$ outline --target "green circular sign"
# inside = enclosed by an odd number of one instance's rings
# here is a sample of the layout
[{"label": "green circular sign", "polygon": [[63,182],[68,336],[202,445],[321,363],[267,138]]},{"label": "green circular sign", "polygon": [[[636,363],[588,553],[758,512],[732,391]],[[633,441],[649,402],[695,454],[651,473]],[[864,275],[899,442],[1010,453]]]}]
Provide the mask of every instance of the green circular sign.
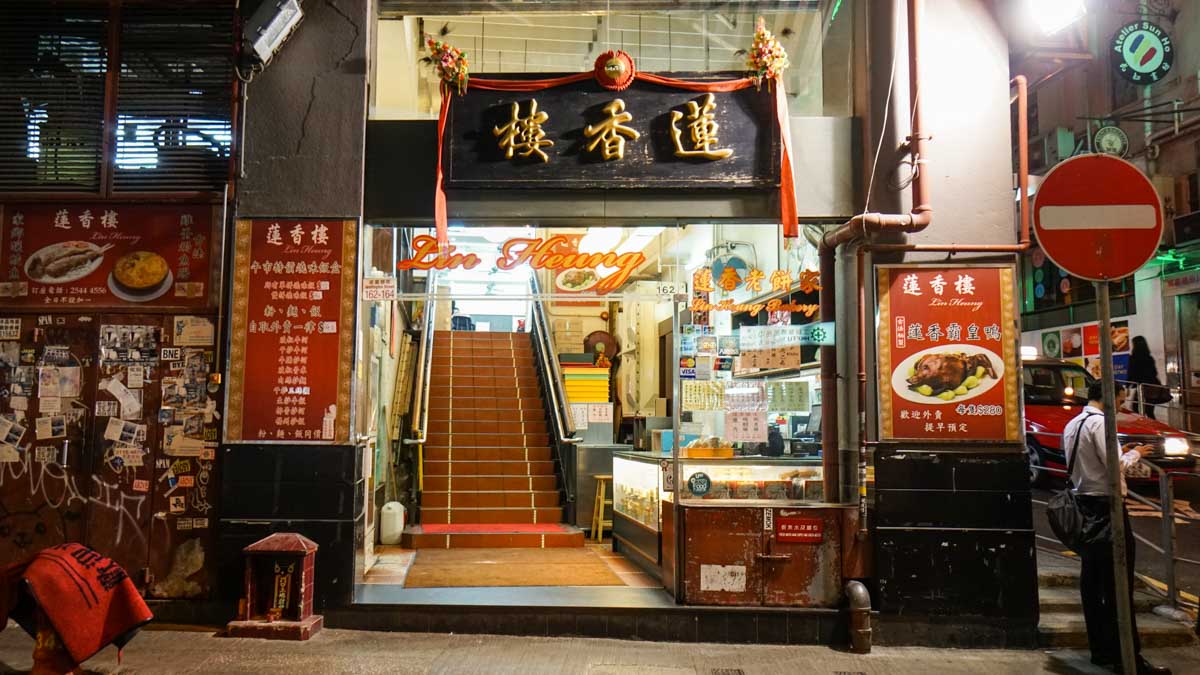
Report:
[{"label": "green circular sign", "polygon": [[1136,84],[1148,85],[1159,81],[1171,70],[1174,58],[1173,45],[1169,36],[1161,27],[1150,22],[1138,20],[1124,25],[1114,35],[1110,48],[1113,65],[1125,79]]},{"label": "green circular sign", "polygon": [[1042,351],[1044,355],[1050,358],[1061,358],[1061,342],[1058,330],[1046,332],[1042,336]]},{"label": "green circular sign", "polygon": [[712,487],[711,479],[704,472],[698,472],[691,475],[688,479],[688,490],[695,496],[702,496],[708,493]]}]

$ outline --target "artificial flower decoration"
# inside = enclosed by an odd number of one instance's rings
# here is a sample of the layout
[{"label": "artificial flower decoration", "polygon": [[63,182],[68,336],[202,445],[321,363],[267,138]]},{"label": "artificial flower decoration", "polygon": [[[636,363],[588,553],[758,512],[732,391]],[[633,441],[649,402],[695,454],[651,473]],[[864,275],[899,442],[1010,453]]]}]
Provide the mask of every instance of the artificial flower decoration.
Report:
[{"label": "artificial flower decoration", "polygon": [[754,80],[756,85],[761,87],[763,80],[769,81],[781,76],[783,72],[789,65],[788,57],[785,49],[771,32],[766,28],[764,19],[759,17],[756,24],[756,29],[752,45],[747,58],[747,66],[752,72],[751,76]]},{"label": "artificial flower decoration", "polygon": [[[460,95],[465,93],[469,77],[469,62],[466,56],[465,52],[431,35],[426,35],[426,44],[431,54],[422,61],[433,64],[440,79],[448,85],[456,87]],[[442,28],[441,37],[448,33],[448,29]]]}]

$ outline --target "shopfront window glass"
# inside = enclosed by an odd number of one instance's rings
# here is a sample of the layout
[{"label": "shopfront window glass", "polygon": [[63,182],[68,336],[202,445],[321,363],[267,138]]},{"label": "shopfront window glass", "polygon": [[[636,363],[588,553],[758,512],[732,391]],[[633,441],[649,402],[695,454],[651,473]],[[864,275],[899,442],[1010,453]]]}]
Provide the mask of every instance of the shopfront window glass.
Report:
[{"label": "shopfront window glass", "polygon": [[607,50],[622,50],[631,55],[640,72],[693,72],[743,71],[759,16],[787,50],[791,66],[784,75],[791,116],[850,116],[852,112],[852,43],[854,15],[860,3],[855,0],[804,0],[792,3],[762,2],[729,3],[715,9],[707,2],[556,2],[554,10],[536,9],[517,1],[451,3],[452,13],[436,3],[382,0],[377,28],[376,57],[373,62],[371,115],[373,119],[437,118],[440,98],[438,81],[430,64],[420,62],[427,55],[423,35],[434,34],[467,53],[471,73],[569,73],[590,71],[597,56]]}]

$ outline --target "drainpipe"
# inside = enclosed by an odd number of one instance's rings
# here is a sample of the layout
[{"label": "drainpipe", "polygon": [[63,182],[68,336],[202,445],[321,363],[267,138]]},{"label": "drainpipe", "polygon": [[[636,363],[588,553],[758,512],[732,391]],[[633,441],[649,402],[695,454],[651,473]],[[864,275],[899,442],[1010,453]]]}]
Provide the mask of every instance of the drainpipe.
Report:
[{"label": "drainpipe", "polygon": [[[910,100],[914,108],[911,134],[908,139],[916,174],[912,183],[913,206],[910,214],[863,213],[853,217],[839,228],[824,235],[818,247],[821,280],[820,303],[821,322],[831,322],[836,320],[836,250],[841,245],[879,231],[920,232],[932,222],[933,212],[930,204],[929,183],[920,167],[926,162],[926,137],[923,133],[922,110],[918,99],[920,64],[919,40],[922,0],[907,0],[908,63]],[[840,459],[838,445],[838,423],[836,346],[826,346],[820,350],[822,405],[822,442],[824,495],[827,501],[840,501]]]},{"label": "drainpipe", "polygon": [[[818,247],[820,266],[820,312],[822,322],[836,320],[836,279],[835,268],[837,247],[855,240],[867,241],[872,233],[883,231],[914,233],[925,229],[932,221],[933,214],[928,183],[920,166],[927,161],[926,143],[920,103],[918,98],[920,65],[919,39],[922,4],[920,0],[908,0],[909,91],[914,110],[908,142],[917,172],[912,183],[913,207],[909,214],[864,213],[854,217],[837,229],[824,235]],[[866,270],[864,255],[867,251],[967,253],[1020,253],[1031,247],[1030,230],[1028,136],[1028,84],[1026,76],[1018,75],[1009,82],[1018,90],[1015,98],[1018,108],[1018,174],[1021,225],[1019,243],[1014,245],[914,244],[862,244],[857,248],[858,354],[859,463],[861,472],[866,460],[866,317],[865,298]],[[840,496],[840,455],[838,446],[837,351],[836,345],[820,349],[822,408],[822,444],[824,487],[827,502],[834,494]],[[866,535],[865,513],[860,513],[859,538]],[[865,485],[860,487],[860,512],[865,510]]]},{"label": "drainpipe", "polygon": [[870,618],[871,601],[868,591],[862,582],[855,580],[846,582],[845,591],[849,602],[850,618],[850,648],[852,653],[865,654],[871,652],[872,633]]}]

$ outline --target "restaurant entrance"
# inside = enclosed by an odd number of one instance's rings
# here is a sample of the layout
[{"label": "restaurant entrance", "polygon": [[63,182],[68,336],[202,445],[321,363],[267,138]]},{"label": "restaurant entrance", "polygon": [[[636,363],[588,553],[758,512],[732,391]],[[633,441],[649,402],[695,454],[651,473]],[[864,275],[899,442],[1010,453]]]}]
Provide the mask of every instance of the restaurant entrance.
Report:
[{"label": "restaurant entrance", "polygon": [[489,604],[661,607],[699,605],[834,607],[842,599],[841,548],[847,510],[823,497],[815,363],[816,341],[807,336],[817,315],[817,283],[806,246],[784,248],[777,225],[696,224],[665,227],[451,227],[448,247],[439,253],[431,233],[419,228],[371,227],[363,239],[363,289],[388,287],[388,292],[364,302],[360,319],[368,357],[360,413],[376,443],[373,499],[380,518],[364,547],[369,563],[355,593],[361,603]]}]

